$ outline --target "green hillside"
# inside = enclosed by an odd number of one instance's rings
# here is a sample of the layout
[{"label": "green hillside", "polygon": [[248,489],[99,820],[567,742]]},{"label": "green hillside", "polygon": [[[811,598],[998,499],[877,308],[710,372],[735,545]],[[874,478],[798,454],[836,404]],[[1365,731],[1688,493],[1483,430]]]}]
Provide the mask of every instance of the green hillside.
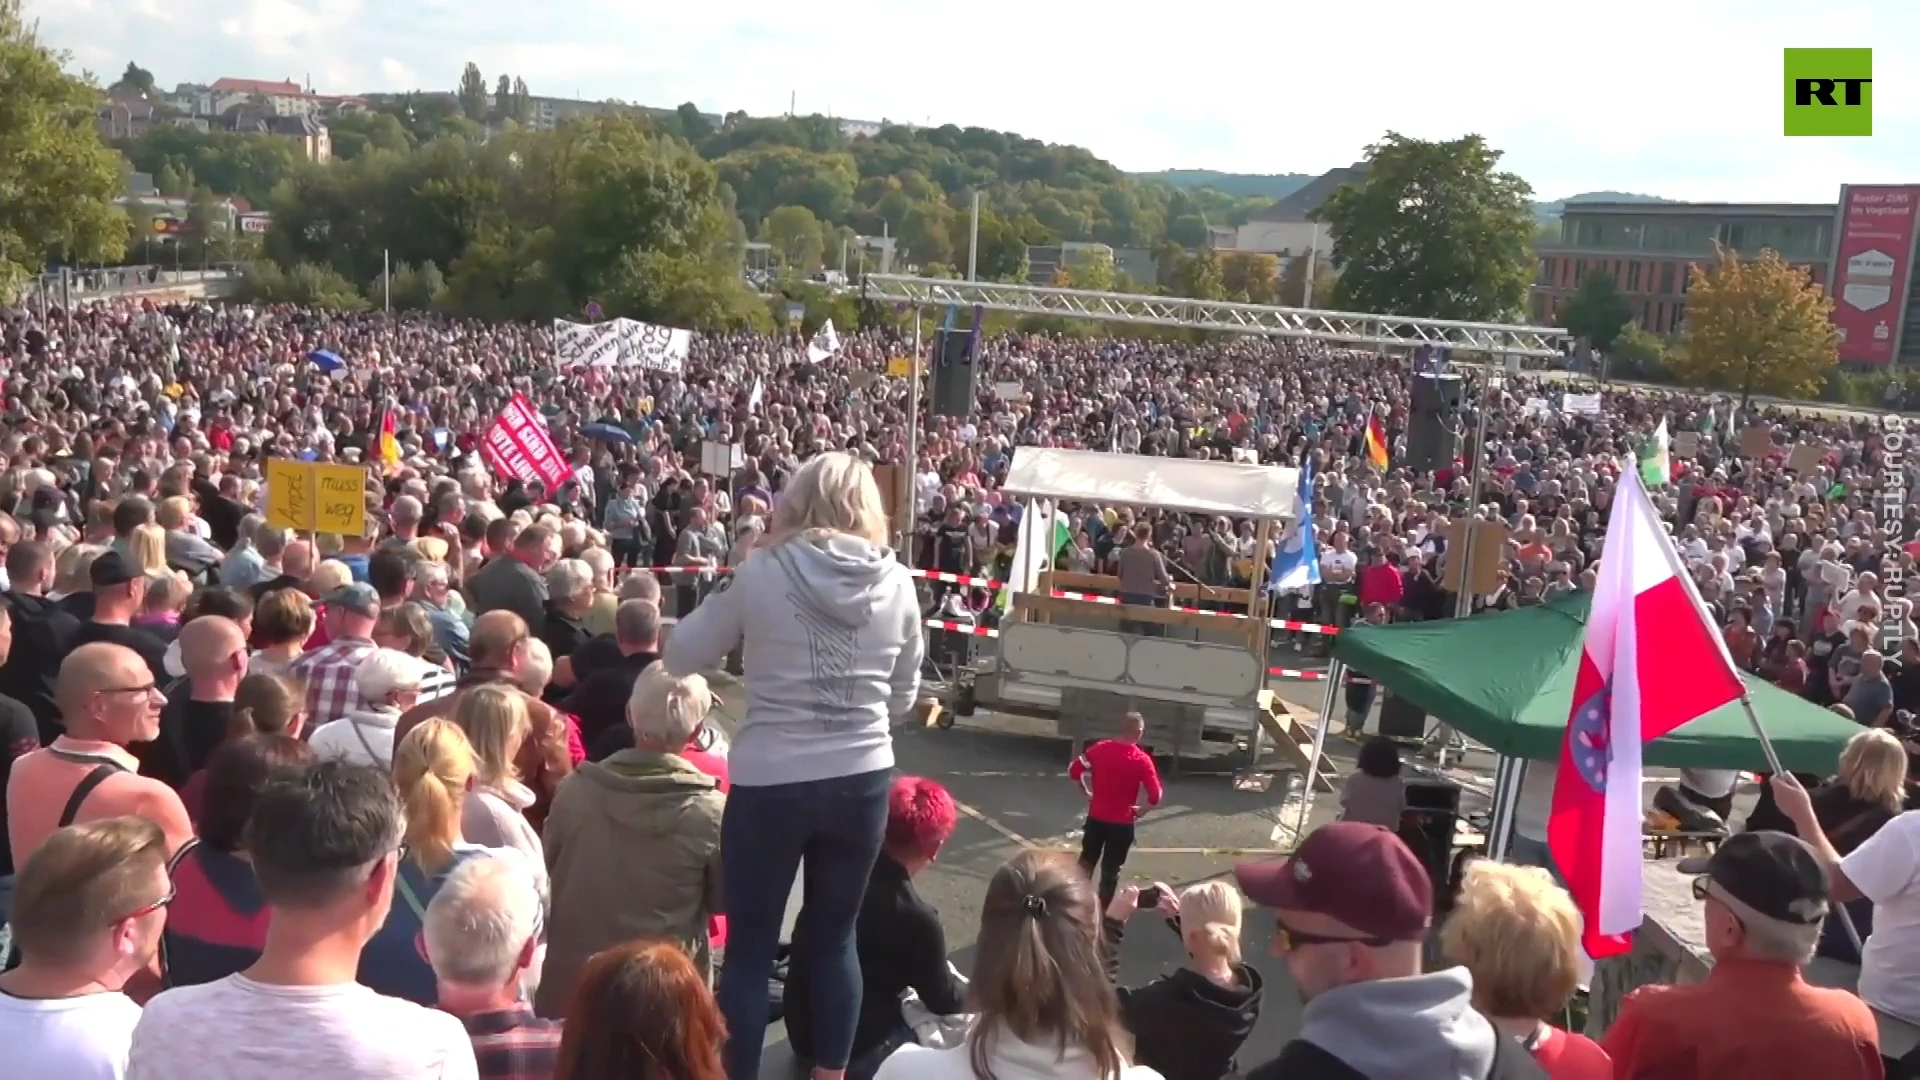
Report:
[{"label": "green hillside", "polygon": [[1138,172],[1130,174],[1134,179],[1162,183],[1181,189],[1207,188],[1238,198],[1262,198],[1278,200],[1298,190],[1312,180],[1317,174],[1286,173],[1282,174],[1236,174],[1204,169],[1172,169],[1153,172]]}]

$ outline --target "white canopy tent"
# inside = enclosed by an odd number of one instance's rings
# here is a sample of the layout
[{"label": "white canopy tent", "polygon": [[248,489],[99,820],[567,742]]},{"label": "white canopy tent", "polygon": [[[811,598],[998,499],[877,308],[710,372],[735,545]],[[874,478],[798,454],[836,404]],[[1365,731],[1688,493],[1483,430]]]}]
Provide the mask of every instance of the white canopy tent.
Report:
[{"label": "white canopy tent", "polygon": [[1298,469],[1182,458],[1147,457],[1109,452],[1018,446],[1002,491],[1028,498],[1152,507],[1192,513],[1263,519],[1294,519],[1300,514]]}]

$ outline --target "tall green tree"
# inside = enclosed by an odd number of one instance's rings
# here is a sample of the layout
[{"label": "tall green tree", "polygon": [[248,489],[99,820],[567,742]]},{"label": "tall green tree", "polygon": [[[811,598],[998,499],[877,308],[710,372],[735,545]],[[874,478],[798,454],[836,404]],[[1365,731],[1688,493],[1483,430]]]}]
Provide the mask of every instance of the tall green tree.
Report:
[{"label": "tall green tree", "polygon": [[0,296],[7,296],[22,277],[39,271],[50,257],[69,261],[115,261],[123,254],[128,235],[125,215],[112,203],[123,187],[120,159],[101,139],[92,119],[97,90],[62,70],[66,57],[43,46],[23,14],[21,0],[0,0]]},{"label": "tall green tree", "polygon": [[1584,274],[1579,287],[1561,312],[1561,325],[1577,337],[1586,338],[1593,348],[1606,352],[1610,351],[1629,323],[1635,321],[1631,304],[1619,291],[1613,274],[1602,271],[1591,271]]},{"label": "tall green tree", "polygon": [[1226,291],[1223,268],[1218,253],[1211,249],[1203,249],[1179,260],[1172,273],[1173,290],[1176,294],[1194,299],[1213,300],[1225,299]]},{"label": "tall green tree", "polygon": [[189,207],[176,242],[186,245],[182,253],[184,261],[204,264],[229,258],[232,232],[226,210],[212,193],[204,188],[193,190]]},{"label": "tall green tree", "polygon": [[456,93],[456,98],[461,112],[469,120],[477,123],[486,120],[489,111],[488,90],[485,78],[475,63],[469,61],[465,66]]},{"label": "tall green tree", "polygon": [[1110,250],[1094,249],[1079,258],[1068,261],[1055,270],[1054,284],[1059,287],[1101,292],[1110,292],[1114,290],[1116,281],[1116,269]]},{"label": "tall green tree", "polygon": [[493,104],[489,114],[491,120],[498,123],[513,119],[513,104],[512,81],[509,75],[502,73],[498,78],[496,85]]},{"label": "tall green tree", "polygon": [[153,73],[130,61],[121,77],[114,83],[110,90],[120,90],[152,97],[156,91]]},{"label": "tall green tree", "polygon": [[697,146],[715,133],[714,127],[693,102],[684,102],[675,110],[680,135]]},{"label": "tall green tree", "polygon": [[762,222],[759,240],[770,245],[783,266],[801,274],[810,273],[820,266],[825,246],[825,234],[821,223],[807,208],[800,206],[785,206],[774,209]]},{"label": "tall green tree", "polygon": [[1336,190],[1315,213],[1330,226],[1339,282],[1333,304],[1345,310],[1476,321],[1501,321],[1519,316],[1527,296],[1532,270],[1531,242],[1535,228],[1530,186],[1517,175],[1497,169],[1501,155],[1476,134],[1441,142],[1421,140],[1391,132],[1367,151],[1365,180]]}]

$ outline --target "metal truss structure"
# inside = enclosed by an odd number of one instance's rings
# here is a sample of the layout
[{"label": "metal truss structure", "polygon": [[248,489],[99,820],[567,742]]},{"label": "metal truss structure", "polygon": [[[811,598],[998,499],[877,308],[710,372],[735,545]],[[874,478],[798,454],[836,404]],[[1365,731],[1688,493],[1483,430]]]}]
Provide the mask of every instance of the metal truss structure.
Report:
[{"label": "metal truss structure", "polygon": [[1561,357],[1570,335],[1562,329],[1300,309],[1174,297],[1134,295],[1037,286],[918,278],[910,276],[873,274],[865,277],[864,296],[874,301],[929,306],[979,307],[999,312],[1278,336],[1385,348],[1433,345],[1500,356]]}]

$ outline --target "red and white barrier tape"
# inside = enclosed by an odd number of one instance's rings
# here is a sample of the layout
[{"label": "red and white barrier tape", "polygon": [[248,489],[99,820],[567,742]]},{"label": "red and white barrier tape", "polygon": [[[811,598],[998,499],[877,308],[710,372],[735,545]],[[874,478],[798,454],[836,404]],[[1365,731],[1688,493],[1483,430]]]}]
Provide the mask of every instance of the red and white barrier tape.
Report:
[{"label": "red and white barrier tape", "polygon": [[914,577],[951,584],[968,585],[996,589],[1003,588],[1005,583],[997,580],[941,571],[910,568],[910,574]]},{"label": "red and white barrier tape", "polygon": [[1315,681],[1321,681],[1327,678],[1327,673],[1280,667],[1270,667],[1267,672],[1268,676]]},{"label": "red and white barrier tape", "polygon": [[952,631],[964,634],[997,638],[999,634],[998,629],[973,624],[933,619],[925,619],[924,624],[930,628]]},{"label": "red and white barrier tape", "polygon": [[702,574],[727,574],[733,571],[733,567],[717,566],[666,566],[662,567],[616,567],[614,576],[618,577],[641,572],[672,575],[681,574],[695,575]]}]

